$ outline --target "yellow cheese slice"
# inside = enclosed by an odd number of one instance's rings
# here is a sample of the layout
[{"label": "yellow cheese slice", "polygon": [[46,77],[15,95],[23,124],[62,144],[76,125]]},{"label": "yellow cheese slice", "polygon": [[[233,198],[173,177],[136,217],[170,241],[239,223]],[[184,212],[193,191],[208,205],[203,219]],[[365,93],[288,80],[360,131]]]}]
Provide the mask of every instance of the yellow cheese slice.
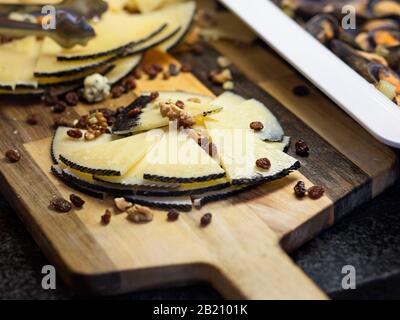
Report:
[{"label": "yellow cheese slice", "polygon": [[124,174],[133,166],[144,157],[146,153],[160,138],[160,134],[153,134],[144,133],[99,145],[88,147],[87,148],[72,152],[62,153],[59,158],[63,163],[72,168],[87,173],[119,176]]},{"label": "yellow cheese slice", "polygon": [[33,68],[38,57],[41,45],[41,41],[37,41],[35,37],[27,37],[7,43],[0,46],[0,88],[7,89],[13,89],[16,87],[26,87],[35,88],[37,84],[33,77]]},{"label": "yellow cheese slice", "polygon": [[67,134],[68,130],[73,129],[68,127],[58,127],[55,132],[53,136],[51,151],[52,158],[54,163],[58,164],[60,154],[68,154],[85,148],[94,146],[110,142],[119,138],[110,134],[104,134],[97,138],[89,141],[84,139],[84,134],[87,130],[81,130],[83,134],[81,138],[77,139],[76,138],[72,138]]},{"label": "yellow cheese slice", "polygon": [[[249,130],[225,129],[212,129],[208,131],[213,143],[217,146],[218,156],[226,172],[228,177],[233,184],[249,184],[265,182],[285,176],[292,170],[297,169],[300,165],[298,161],[280,150],[269,145],[261,140]],[[256,161],[261,158],[267,158],[270,162],[272,166],[268,169],[263,169],[256,166]]]},{"label": "yellow cheese slice", "polygon": [[192,139],[183,131],[177,131],[171,130],[166,133],[162,139],[149,153],[146,157],[146,163],[143,177],[147,179],[166,182],[172,182],[187,183],[213,180],[221,178],[225,176],[225,172],[216,161],[212,158]]}]

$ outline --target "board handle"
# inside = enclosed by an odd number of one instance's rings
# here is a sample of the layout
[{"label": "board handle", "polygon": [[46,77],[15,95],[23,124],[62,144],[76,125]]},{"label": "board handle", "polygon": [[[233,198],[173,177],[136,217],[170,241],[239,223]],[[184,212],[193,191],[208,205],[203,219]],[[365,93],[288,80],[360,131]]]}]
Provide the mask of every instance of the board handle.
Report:
[{"label": "board handle", "polygon": [[210,281],[217,290],[225,297],[229,299],[264,300],[324,300],[328,298],[306,275],[301,269],[292,262],[285,252],[278,248],[274,248],[270,247],[266,255],[255,257],[251,255],[237,255],[224,259],[222,268],[218,268],[214,267]]},{"label": "board handle", "polygon": [[280,247],[278,237],[257,214],[244,212],[240,214],[227,214],[221,222],[232,227],[230,228],[218,228],[218,233],[210,231],[209,235],[213,240],[212,246],[216,258],[211,263],[211,271],[208,275],[208,279],[217,290],[227,298],[232,299],[252,299],[256,300],[267,299],[289,299],[302,300],[313,299],[324,300],[328,298],[305,273],[300,269]]}]

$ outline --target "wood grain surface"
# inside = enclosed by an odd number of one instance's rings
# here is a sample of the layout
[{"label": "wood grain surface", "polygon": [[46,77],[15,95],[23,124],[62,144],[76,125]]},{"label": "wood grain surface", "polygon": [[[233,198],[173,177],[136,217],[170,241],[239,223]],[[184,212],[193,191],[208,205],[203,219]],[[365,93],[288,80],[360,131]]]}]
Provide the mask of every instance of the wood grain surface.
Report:
[{"label": "wood grain surface", "polygon": [[[237,92],[248,98],[256,98],[263,102],[277,115],[285,130],[295,140],[303,137],[311,147],[311,157],[301,159],[302,169],[286,178],[260,187],[224,201],[216,202],[184,215],[175,223],[166,222],[166,212],[158,211],[152,224],[136,225],[129,222],[123,214],[113,214],[111,225],[105,227],[100,224],[100,217],[108,207],[112,206],[111,199],[100,201],[83,196],[87,202],[84,209],[64,214],[57,214],[48,207],[53,194],[68,197],[72,190],[61,183],[51,175],[49,149],[52,130],[52,115],[49,109],[32,99],[17,100],[1,98],[0,119],[0,153],[14,147],[22,152],[22,160],[12,165],[3,159],[0,163],[0,183],[1,189],[45,253],[56,265],[64,280],[72,286],[103,294],[119,293],[130,290],[198,279],[209,281],[228,298],[281,299],[322,299],[326,297],[283,252],[296,248],[333,223],[336,217],[344,214],[359,204],[368,200],[389,185],[395,177],[395,158],[390,150],[376,142],[344,115],[338,114],[357,136],[355,148],[363,150],[361,143],[365,143],[381,160],[380,170],[372,170],[373,166],[361,164],[362,156],[351,158],[350,143],[333,143],[340,138],[331,137],[333,121],[327,131],[313,125],[311,107],[303,110],[307,115],[295,111],[293,105],[302,105],[305,100],[283,100],[285,107],[243,75],[246,74],[269,91],[268,80],[258,71],[253,77],[246,66],[247,54],[234,58],[236,48],[218,43],[218,49],[231,56],[238,66],[232,68]],[[193,74],[183,73],[169,80],[139,81],[138,90],[182,90],[208,94],[221,92],[208,81],[208,72],[216,66],[217,51],[208,46],[205,53],[201,58],[188,53],[178,53],[177,58],[182,61],[190,61],[194,67]],[[306,199],[299,201],[293,196],[293,185],[301,179],[308,185],[319,184],[326,186],[326,196],[317,201]],[[65,116],[72,120],[98,106],[81,105],[67,110]],[[146,56],[146,61],[167,64],[175,59],[164,54],[153,52]],[[133,93],[101,105],[115,108],[125,104],[132,99]],[[206,228],[199,228],[199,219],[204,212],[213,212],[213,223]],[[31,113],[38,114],[41,120],[38,126],[28,126],[25,119]],[[276,74],[275,81],[283,81],[276,64],[260,57],[255,63],[272,64]],[[315,106],[322,97],[315,91],[307,102]],[[284,75],[291,79],[297,75],[284,70]],[[272,94],[278,99],[285,87]],[[327,102],[329,116],[336,115]],[[295,155],[291,148],[288,153]]]}]

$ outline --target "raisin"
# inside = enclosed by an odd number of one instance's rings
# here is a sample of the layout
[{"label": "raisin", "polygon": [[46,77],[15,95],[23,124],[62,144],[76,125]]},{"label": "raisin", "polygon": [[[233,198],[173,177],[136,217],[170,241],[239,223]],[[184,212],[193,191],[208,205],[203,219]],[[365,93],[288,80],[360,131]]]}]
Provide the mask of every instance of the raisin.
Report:
[{"label": "raisin", "polygon": [[179,70],[176,64],[171,63],[170,65],[169,63],[169,74],[172,76],[177,76],[179,74]]},{"label": "raisin", "polygon": [[32,125],[37,125],[39,121],[38,120],[38,115],[36,114],[32,114],[29,116],[28,117],[26,121],[28,124],[34,126]]},{"label": "raisin", "polygon": [[296,154],[302,157],[307,157],[309,154],[309,148],[306,143],[306,142],[301,139],[300,139],[296,142],[295,147]]},{"label": "raisin", "polygon": [[305,183],[302,181],[298,181],[294,188],[295,195],[299,198],[301,198],[305,196],[306,192]]},{"label": "raisin", "polygon": [[137,115],[141,113],[142,109],[140,107],[136,107],[134,108],[127,113],[128,117],[133,118],[137,116]]},{"label": "raisin", "polygon": [[137,86],[136,81],[134,77],[127,77],[122,81],[122,85],[126,92],[127,91],[128,91],[136,89]]},{"label": "raisin", "polygon": [[75,106],[77,105],[79,101],[79,97],[77,93],[73,91],[66,93],[64,100],[65,98],[65,102],[70,106]]},{"label": "raisin", "polygon": [[163,69],[163,67],[159,64],[153,64],[153,69],[157,71],[158,73],[162,71]]},{"label": "raisin", "polygon": [[168,211],[167,216],[167,220],[170,221],[176,221],[179,217],[179,212],[177,210],[173,209],[172,209]]},{"label": "raisin", "polygon": [[78,208],[82,208],[85,203],[85,201],[81,198],[78,196],[74,194],[71,194],[70,196],[70,200],[73,205]]},{"label": "raisin", "polygon": [[200,44],[196,43],[198,44],[194,44],[192,48],[191,49],[191,50],[194,54],[198,56],[202,56],[204,53],[204,47]]},{"label": "raisin", "polygon": [[261,158],[256,161],[256,166],[263,169],[267,170],[270,169],[271,165],[271,163],[269,159],[267,158]]},{"label": "raisin", "polygon": [[65,111],[66,107],[66,106],[63,102],[59,101],[57,101],[57,103],[52,106],[52,111],[55,113],[61,113]]},{"label": "raisin", "polygon": [[110,126],[114,125],[116,121],[116,117],[112,116],[110,117],[108,117],[107,120],[107,124]]},{"label": "raisin", "polygon": [[54,95],[48,92],[47,92],[42,95],[41,99],[46,106],[51,106],[55,105],[58,101],[58,98]]},{"label": "raisin", "polygon": [[108,209],[106,209],[105,213],[101,217],[101,223],[104,225],[108,225],[110,222],[111,218],[112,214],[111,216],[111,211]]},{"label": "raisin", "polygon": [[5,155],[8,160],[8,161],[13,163],[17,162],[21,159],[21,155],[17,149],[11,149],[7,151],[6,151]]},{"label": "raisin", "polygon": [[258,121],[255,121],[250,123],[250,128],[254,130],[255,131],[261,131],[264,127],[262,123]]},{"label": "raisin", "polygon": [[202,227],[204,227],[210,224],[212,220],[212,215],[211,213],[208,213],[204,214],[201,218],[200,223]]},{"label": "raisin", "polygon": [[170,75],[168,71],[165,71],[163,74],[163,80],[168,80],[170,77]]},{"label": "raisin", "polygon": [[177,101],[176,101],[175,105],[181,109],[183,109],[185,105],[183,101],[179,100]]},{"label": "raisin", "polygon": [[125,108],[124,107],[120,107],[118,108],[117,108],[116,112],[116,116],[117,116],[122,113],[124,112]]},{"label": "raisin", "polygon": [[325,191],[323,187],[321,186],[313,186],[308,189],[308,195],[310,199],[316,200],[322,197]]},{"label": "raisin", "polygon": [[65,213],[70,211],[72,208],[72,207],[71,203],[66,200],[62,198],[53,198],[50,203],[51,207],[55,210],[61,213]]},{"label": "raisin", "polygon": [[190,72],[192,71],[192,67],[191,64],[187,63],[183,63],[181,67],[181,71],[184,72]]},{"label": "raisin", "polygon": [[212,157],[216,156],[217,154],[217,149],[214,143],[209,143],[208,146],[208,154]]},{"label": "raisin", "polygon": [[72,125],[67,121],[67,119],[62,116],[58,115],[55,115],[53,119],[53,126],[55,129],[61,126],[65,126],[67,127]]},{"label": "raisin", "polygon": [[153,101],[159,97],[159,92],[155,91],[153,92],[151,92],[150,96],[150,100]]},{"label": "raisin", "polygon": [[143,68],[143,70],[148,76],[151,80],[156,78],[159,72],[157,70],[154,66],[155,65],[150,64],[146,64]]},{"label": "raisin", "polygon": [[310,91],[309,88],[303,85],[300,85],[293,87],[292,91],[294,95],[301,97],[304,97],[310,95]]},{"label": "raisin", "polygon": [[141,69],[139,68],[135,68],[132,73],[132,76],[136,79],[140,79],[142,74]]},{"label": "raisin", "polygon": [[113,98],[118,98],[123,94],[125,93],[125,88],[121,85],[117,85],[115,86],[111,89],[111,93]]},{"label": "raisin", "polygon": [[85,129],[87,128],[87,124],[88,116],[84,116],[86,115],[82,116],[78,119],[78,121],[75,125],[75,127],[81,129]]},{"label": "raisin", "polygon": [[78,139],[82,137],[83,135],[82,131],[78,129],[71,129],[67,131],[67,135],[72,138]]}]

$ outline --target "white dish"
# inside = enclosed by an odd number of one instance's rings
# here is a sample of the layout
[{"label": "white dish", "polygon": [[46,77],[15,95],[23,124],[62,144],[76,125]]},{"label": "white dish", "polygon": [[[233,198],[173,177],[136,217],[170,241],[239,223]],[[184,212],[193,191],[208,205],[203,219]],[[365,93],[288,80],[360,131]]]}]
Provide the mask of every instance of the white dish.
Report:
[{"label": "white dish", "polygon": [[392,147],[400,148],[400,108],[387,98],[363,78],[310,35],[299,25],[284,13],[274,4],[268,0],[220,0],[242,19],[264,40],[285,59],[290,63],[361,125],[380,141]]}]

